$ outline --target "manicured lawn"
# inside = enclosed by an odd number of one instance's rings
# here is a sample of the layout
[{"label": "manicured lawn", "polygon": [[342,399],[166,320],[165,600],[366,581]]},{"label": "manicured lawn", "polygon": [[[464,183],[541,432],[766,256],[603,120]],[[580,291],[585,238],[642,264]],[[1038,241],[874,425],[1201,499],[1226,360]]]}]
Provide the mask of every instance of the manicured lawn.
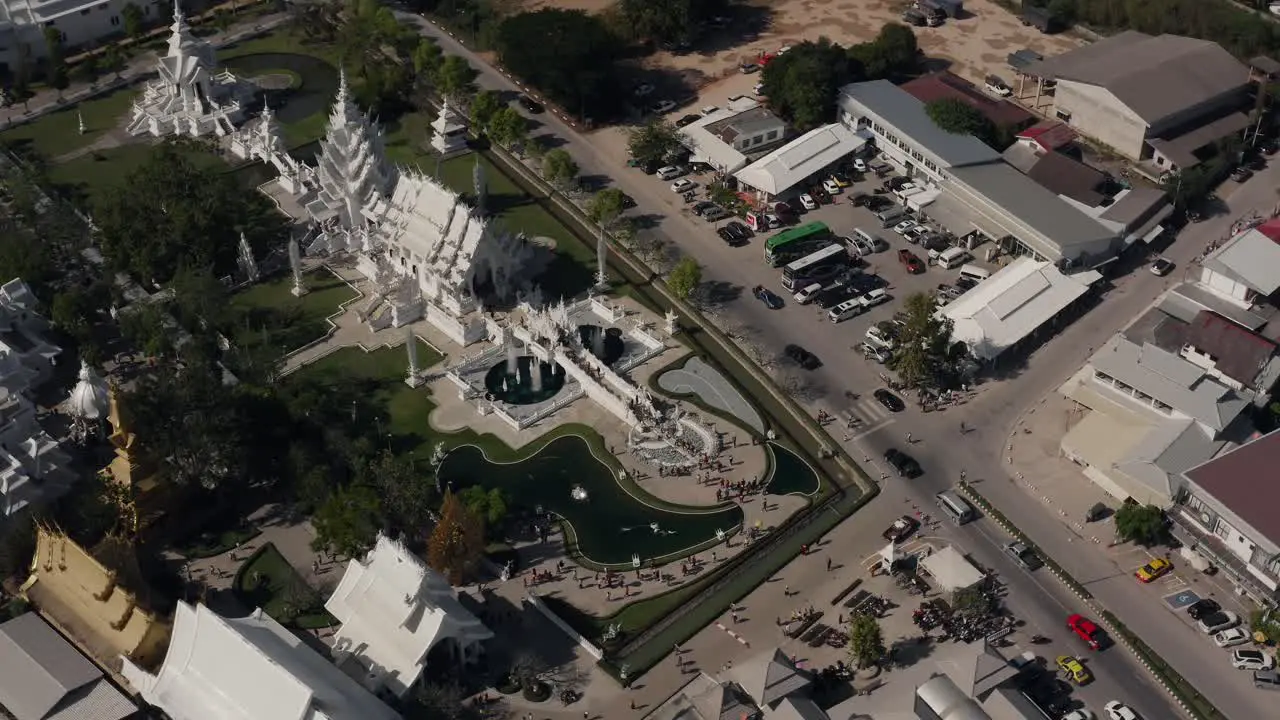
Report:
[{"label": "manicured lawn", "polygon": [[[119,126],[139,91],[136,87],[125,87],[89,100],[83,101],[43,116],[32,122],[0,132],[0,140],[15,147],[20,155],[26,147],[49,160],[90,144],[105,132]],[[78,116],[83,116],[86,130],[83,135],[78,132]]]},{"label": "manicured lawn", "polygon": [[285,272],[260,282],[233,296],[232,305],[242,319],[239,325],[230,331],[238,345],[258,347],[266,343],[279,351],[280,356],[321,338],[327,333],[329,327],[326,319],[339,311],[341,305],[355,298],[357,294],[353,288],[328,270],[321,269],[304,274],[304,282],[311,292],[299,298],[292,295],[293,279],[291,273]]},{"label": "manicured lawn", "polygon": [[324,609],[321,595],[309,586],[303,578],[271,543],[267,543],[252,555],[241,568],[234,579],[232,590],[241,602],[251,608],[260,608],[282,625],[308,629],[328,627],[336,624],[337,620]]},{"label": "manicured lawn", "polygon": [[246,55],[274,53],[291,53],[312,56],[323,59],[337,66],[340,60],[340,54],[336,46],[308,42],[285,27],[274,32],[226,46],[217,51],[218,60],[225,60]]},{"label": "manicured lawn", "polygon": [[[49,169],[50,179],[84,208],[92,209],[96,200],[110,188],[121,186],[130,173],[145,163],[155,147],[148,142],[139,142],[90,153],[65,163],[52,165]],[[202,150],[183,151],[198,165],[223,169],[231,168],[217,155]],[[147,188],[137,188],[141,192],[145,192]]]}]

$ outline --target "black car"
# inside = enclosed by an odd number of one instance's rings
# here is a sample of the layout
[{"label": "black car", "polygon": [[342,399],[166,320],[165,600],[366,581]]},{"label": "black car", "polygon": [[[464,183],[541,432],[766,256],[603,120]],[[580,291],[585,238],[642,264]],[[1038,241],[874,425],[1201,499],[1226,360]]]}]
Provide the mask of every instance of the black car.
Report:
[{"label": "black car", "polygon": [[1194,603],[1187,608],[1187,612],[1191,619],[1197,621],[1203,618],[1219,611],[1221,607],[1219,603],[1213,599],[1205,598]]},{"label": "black car", "polygon": [[759,284],[753,288],[753,295],[770,309],[781,309],[784,304],[782,298]]},{"label": "black car", "polygon": [[680,118],[674,123],[677,128],[682,128],[694,123],[701,119],[703,116],[696,114],[688,114]]},{"label": "black car", "polygon": [[727,224],[726,228],[730,230],[740,240],[747,240],[753,236],[753,233],[749,227],[742,223],[737,221],[734,221]]},{"label": "black car", "polygon": [[693,213],[697,216],[702,216],[709,211],[719,206],[715,203],[710,201],[701,201],[693,206],[692,209]]},{"label": "black car", "polygon": [[861,295],[878,288],[883,287],[888,284],[879,275],[862,273],[851,277],[847,286],[857,294]]},{"label": "black car", "polygon": [[887,390],[882,388],[876,390],[873,395],[877,402],[887,409],[892,412],[902,412],[905,408],[905,404],[898,396]]},{"label": "black car", "polygon": [[784,350],[785,355],[806,370],[814,370],[819,368],[822,364],[818,357],[797,344],[788,344]]},{"label": "black car", "polygon": [[961,276],[953,283],[954,287],[963,293],[977,286],[978,282],[969,277]]},{"label": "black car", "polygon": [[922,469],[916,460],[909,455],[900,451],[895,448],[890,448],[884,452],[884,459],[897,473],[900,477],[909,478],[914,478],[922,475]]},{"label": "black car", "polygon": [[869,205],[873,196],[866,193],[858,193],[850,196],[850,203],[856,207],[865,207]]},{"label": "black car", "polygon": [[1252,158],[1246,162],[1246,167],[1254,171],[1260,171],[1266,168],[1267,162],[1266,157],[1259,155]]},{"label": "black car", "polygon": [[892,200],[886,197],[878,195],[871,195],[867,201],[865,206],[872,212],[877,212],[886,209],[894,204]]},{"label": "black car", "polygon": [[935,233],[928,235],[920,241],[920,246],[927,250],[942,251],[948,248],[949,244],[945,236]]},{"label": "black car", "polygon": [[815,301],[818,306],[823,309],[829,309],[840,303],[853,298],[857,293],[849,287],[838,287],[819,293]]},{"label": "black car", "polygon": [[520,95],[517,99],[518,104],[528,112],[531,114],[539,114],[545,111],[544,106],[526,95]]},{"label": "black car", "polygon": [[740,242],[728,229],[727,227],[722,227],[717,229],[717,234],[723,241],[732,246]]}]

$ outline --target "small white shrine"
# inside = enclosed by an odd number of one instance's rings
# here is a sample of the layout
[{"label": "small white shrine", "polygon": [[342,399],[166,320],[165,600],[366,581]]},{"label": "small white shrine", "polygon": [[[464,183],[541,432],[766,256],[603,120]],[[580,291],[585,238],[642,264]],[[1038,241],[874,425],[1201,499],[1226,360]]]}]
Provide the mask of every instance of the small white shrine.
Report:
[{"label": "small white shrine", "polygon": [[212,135],[222,136],[232,134],[244,117],[244,105],[252,96],[255,87],[226,71],[215,74],[216,61],[214,48],[207,42],[194,36],[176,0],[167,53],[159,59],[157,67],[158,78],[146,83],[141,98],[134,103],[128,130],[130,134],[155,136],[182,135],[197,137]]},{"label": "small white shrine", "polygon": [[374,548],[362,559],[351,559],[341,581],[324,606],[341,624],[332,643],[335,663],[372,692],[388,691],[402,698],[417,682],[426,666],[428,654],[439,645],[451,662],[461,664],[473,662],[481,655],[482,643],[493,637],[493,632],[462,605],[447,581],[399,543],[379,534]]},{"label": "small white shrine", "polygon": [[430,126],[432,131],[431,146],[439,154],[446,156],[467,150],[467,127],[446,99],[442,104],[439,114]]},{"label": "small white shrine", "polygon": [[26,393],[50,377],[61,349],[46,340],[49,324],[37,311],[38,302],[31,288],[19,277],[0,285],[0,388],[14,395]]},{"label": "small white shrine", "polygon": [[64,403],[65,412],[74,418],[90,421],[98,421],[106,418],[110,407],[110,390],[106,381],[86,362],[82,360],[77,383]]},{"label": "small white shrine", "polygon": [[275,168],[278,174],[277,182],[285,191],[295,196],[304,195],[315,183],[315,170],[290,155],[284,140],[283,128],[273,112],[265,103],[258,119],[250,122],[227,139],[228,148],[234,156],[242,160],[258,160]]}]

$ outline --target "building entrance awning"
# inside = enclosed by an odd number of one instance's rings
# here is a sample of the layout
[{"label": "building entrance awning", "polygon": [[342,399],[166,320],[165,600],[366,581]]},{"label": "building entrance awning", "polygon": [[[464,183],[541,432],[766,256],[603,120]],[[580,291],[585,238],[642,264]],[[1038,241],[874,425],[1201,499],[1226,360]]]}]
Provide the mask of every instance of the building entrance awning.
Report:
[{"label": "building entrance awning", "polygon": [[1007,234],[998,229],[948,192],[941,192],[923,211],[925,216],[933,219],[959,238],[976,231],[993,241]]}]

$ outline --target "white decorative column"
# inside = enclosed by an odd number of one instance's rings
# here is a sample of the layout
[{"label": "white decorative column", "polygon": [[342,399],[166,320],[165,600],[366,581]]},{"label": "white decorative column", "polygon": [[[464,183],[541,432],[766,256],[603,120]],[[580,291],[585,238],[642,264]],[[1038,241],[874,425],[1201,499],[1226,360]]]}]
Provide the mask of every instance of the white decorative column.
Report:
[{"label": "white decorative column", "polygon": [[600,227],[597,245],[597,256],[596,289],[602,290],[608,287],[606,263],[607,261],[607,245],[605,233],[603,227]]},{"label": "white decorative column", "polygon": [[406,344],[407,360],[408,364],[405,382],[409,387],[414,388],[420,387],[424,382],[420,372],[419,365],[417,345],[417,340],[410,328],[406,326]]},{"label": "white decorative column", "polygon": [[294,281],[294,286],[291,291],[295,297],[301,297],[307,294],[309,291],[304,282],[300,248],[296,237],[290,239],[288,247],[289,259]]}]

